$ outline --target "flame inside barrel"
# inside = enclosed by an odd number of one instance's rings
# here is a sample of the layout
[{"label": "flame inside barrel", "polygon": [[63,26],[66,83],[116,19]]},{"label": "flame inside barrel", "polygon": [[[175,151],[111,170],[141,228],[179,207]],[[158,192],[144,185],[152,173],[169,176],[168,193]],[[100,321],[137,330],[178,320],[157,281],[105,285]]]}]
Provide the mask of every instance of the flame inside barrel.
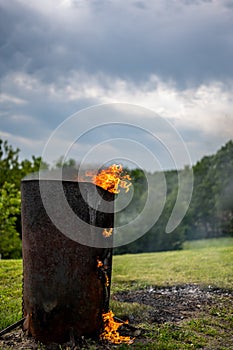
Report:
[{"label": "flame inside barrel", "polygon": [[[87,171],[85,175],[91,178],[92,183],[101,187],[111,193],[117,194],[120,192],[120,188],[124,189],[126,193],[128,192],[131,185],[131,181],[130,183],[131,178],[124,170],[122,165],[120,164],[114,164],[105,169],[103,169],[98,173],[96,174],[92,171]],[[103,236],[107,238],[111,236],[113,232],[113,228],[107,229],[106,228],[102,231]]]},{"label": "flame inside barrel", "polygon": [[118,194],[120,192],[120,188],[124,189],[127,193],[128,192],[131,185],[130,179],[131,180],[130,176],[124,172],[122,165],[117,164],[113,164],[107,168],[102,170],[97,174],[91,171],[87,171],[86,174],[87,177],[91,177],[91,181],[95,184],[112,193]]},{"label": "flame inside barrel", "polygon": [[[108,168],[102,170],[96,175],[91,172],[87,172],[85,176],[91,177],[92,182],[95,184],[112,193],[117,194],[120,192],[120,188],[124,189],[127,193],[131,185],[131,179],[129,175],[124,172],[122,165],[113,164]],[[134,340],[127,336],[121,336],[117,330],[125,323],[115,321],[113,312],[111,310],[102,314],[104,329],[100,336],[100,339],[108,341],[114,344],[119,344],[123,343],[132,344]],[[113,228],[108,229],[104,229],[103,236],[107,238],[111,236],[113,232]],[[104,264],[97,258],[97,267],[104,270]],[[105,274],[105,285],[108,286],[109,282],[107,274]]]}]

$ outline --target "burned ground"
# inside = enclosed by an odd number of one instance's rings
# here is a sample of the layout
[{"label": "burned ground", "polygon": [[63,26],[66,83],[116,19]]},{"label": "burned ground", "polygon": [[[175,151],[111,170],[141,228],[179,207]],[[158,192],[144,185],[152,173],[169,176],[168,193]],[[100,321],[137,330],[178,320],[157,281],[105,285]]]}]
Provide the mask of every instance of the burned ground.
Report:
[{"label": "burned ground", "polygon": [[[127,320],[134,327],[122,326],[121,333],[135,338],[135,343],[129,347],[135,348],[160,349],[167,349],[166,345],[158,347],[154,344],[159,344],[163,341],[161,335],[165,328],[172,334],[177,336],[183,345],[177,348],[187,349],[192,348],[209,349],[233,349],[233,339],[230,329],[229,323],[233,324],[233,292],[212,287],[204,287],[194,284],[187,284],[183,285],[160,287],[153,286],[142,289],[122,291],[116,293],[112,296],[113,304],[117,305],[121,305],[120,317]],[[85,339],[79,339],[75,340],[71,337],[71,342],[62,345],[54,344],[47,346],[36,343],[33,339],[28,337],[19,329],[17,329],[3,336],[0,340],[0,349],[46,349],[50,350],[61,349],[110,349],[117,346],[98,342]],[[194,333],[203,336],[203,340],[193,344],[192,339]],[[116,315],[118,315],[116,306]]]},{"label": "burned ground", "polygon": [[[211,287],[203,288],[194,284],[183,285],[164,287],[154,287],[152,286],[148,288],[134,291],[122,291],[115,294],[114,299],[123,302],[134,302],[149,306],[148,311],[148,320],[152,323],[178,322],[180,321],[194,316],[196,312],[204,311],[208,307],[213,306],[216,302],[216,296],[229,299],[233,297],[233,292],[226,290]],[[135,315],[128,315],[129,321],[133,323],[137,323],[144,322],[140,316],[135,319]]]}]

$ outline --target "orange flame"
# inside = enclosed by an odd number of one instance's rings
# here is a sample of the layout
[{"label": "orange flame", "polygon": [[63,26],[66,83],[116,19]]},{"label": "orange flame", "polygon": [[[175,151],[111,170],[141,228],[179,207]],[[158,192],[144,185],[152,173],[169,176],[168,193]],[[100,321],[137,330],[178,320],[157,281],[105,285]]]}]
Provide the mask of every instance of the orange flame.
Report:
[{"label": "orange flame", "polygon": [[103,262],[97,258],[97,268],[100,268],[104,275],[105,279],[105,285],[107,288],[110,284],[109,281],[109,278],[107,274],[106,267],[107,266],[104,266]]},{"label": "orange flame", "polygon": [[109,278],[107,274],[106,273],[105,280],[105,286],[108,287],[110,285],[109,280]]},{"label": "orange flame", "polygon": [[[110,192],[116,194],[120,192],[119,186],[120,187],[126,190],[126,194],[129,190],[130,185],[131,187],[130,176],[127,174],[123,175],[123,170],[122,165],[113,164],[113,165],[106,169],[101,170],[99,174],[96,175],[91,172],[86,172],[86,176],[91,177],[92,182],[97,185]],[[106,340],[114,344],[119,344],[123,343],[132,344],[134,340],[127,336],[119,336],[118,328],[124,324],[124,322],[116,322],[114,319],[114,315],[112,311],[102,314],[104,326],[104,329],[100,336],[100,340]],[[106,237],[110,237],[113,231],[113,228],[107,229],[105,228],[102,233]],[[102,261],[97,258],[97,268],[104,269],[104,265]],[[105,273],[105,286],[109,287],[109,279],[107,273]]]},{"label": "orange flame", "polygon": [[114,165],[109,166],[109,168],[101,170],[97,175],[90,171],[86,172],[86,176],[91,178],[91,179],[94,184],[99,186],[112,193],[118,194],[120,192],[119,187],[123,188],[127,193],[129,190],[130,185],[131,187],[130,177],[128,174],[124,174],[122,165],[112,164]]},{"label": "orange flame", "polygon": [[[112,311],[108,311],[110,312],[105,313],[102,315],[104,324],[104,330],[100,336],[100,339],[109,341],[110,342],[114,344],[119,344],[123,343],[132,344],[134,340],[135,339],[132,339],[128,336],[120,336],[119,331],[118,333],[118,328],[124,324],[123,322],[116,322],[114,319],[114,315]],[[128,321],[124,322],[128,324]]]},{"label": "orange flame", "polygon": [[101,260],[97,259],[97,268],[99,268],[103,266],[103,262]]},{"label": "orange flame", "polygon": [[107,229],[105,228],[102,233],[103,236],[106,237],[110,237],[111,236],[113,232],[113,228]]}]

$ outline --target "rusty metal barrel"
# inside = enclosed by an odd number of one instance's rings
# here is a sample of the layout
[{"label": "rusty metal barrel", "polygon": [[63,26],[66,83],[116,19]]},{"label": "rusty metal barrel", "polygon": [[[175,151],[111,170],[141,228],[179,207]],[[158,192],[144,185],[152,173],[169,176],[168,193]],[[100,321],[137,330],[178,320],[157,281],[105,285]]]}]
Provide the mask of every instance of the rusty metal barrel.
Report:
[{"label": "rusty metal barrel", "polygon": [[[110,287],[106,282],[107,278],[111,282],[112,247],[96,247],[80,244],[78,240],[72,239],[58,229],[48,214],[41,198],[39,180],[23,180],[21,184],[22,208],[22,239],[23,261],[23,313],[25,318],[24,329],[35,338],[44,343],[55,342],[60,343],[69,340],[71,335],[78,336],[97,337],[102,330],[102,313],[108,310]],[[75,181],[61,181],[68,204],[75,214],[84,222],[91,225],[77,226],[77,235],[89,237],[95,233],[95,227],[113,227],[114,221],[113,209],[109,211],[109,207],[114,208],[114,195],[90,183],[83,183]],[[60,203],[57,189],[59,181],[54,180],[42,180],[48,191],[49,202],[67,226],[67,232],[69,229],[69,223]],[[102,210],[95,210],[95,226],[92,225],[93,207],[91,211],[88,202],[95,201],[96,187],[103,201]],[[98,267],[98,260],[104,263]],[[108,206],[108,210],[103,210]]]}]

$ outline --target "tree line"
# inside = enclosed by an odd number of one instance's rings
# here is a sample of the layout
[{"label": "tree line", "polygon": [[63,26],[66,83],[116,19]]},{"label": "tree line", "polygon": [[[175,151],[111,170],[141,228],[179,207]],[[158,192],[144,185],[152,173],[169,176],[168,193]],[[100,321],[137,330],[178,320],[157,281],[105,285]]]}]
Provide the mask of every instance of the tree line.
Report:
[{"label": "tree line", "polygon": [[5,140],[0,139],[0,254],[2,258],[21,258],[21,218],[20,213],[21,209],[20,186],[21,179],[30,173],[38,171],[41,165],[42,167],[47,168],[47,164],[43,163],[41,157],[32,156],[31,160],[26,159],[21,161],[19,158],[20,149],[15,149]]},{"label": "tree line", "polygon": [[[169,234],[165,233],[165,229],[175,203],[178,191],[178,171],[166,171],[165,174],[167,185],[167,197],[163,212],[157,222],[143,237],[132,243],[122,247],[116,248],[115,252],[119,254],[126,253],[133,253],[172,250],[182,249],[184,241],[191,240],[233,236],[233,141],[231,140],[224,145],[216,154],[204,157],[199,161],[190,169],[186,168],[179,171],[185,178],[185,175],[189,176],[188,172],[192,169],[194,176],[194,184],[192,197],[190,205],[186,214],[182,221],[176,229]],[[132,179],[136,186],[136,193],[143,198],[143,192],[146,191],[146,175],[143,171],[136,169],[131,172]],[[152,174],[151,176],[156,176],[156,174]],[[121,221],[121,215],[118,220]]]},{"label": "tree line", "polygon": [[[178,191],[178,171],[172,170],[164,172],[166,180],[167,189],[165,206],[158,220],[148,232],[136,241],[127,245],[115,248],[115,254],[161,251],[182,249],[183,241],[189,240],[227,236],[233,236],[233,142],[229,140],[216,154],[204,157],[190,169],[186,167],[179,171],[185,177],[192,169],[194,176],[194,186],[192,199],[188,211],[179,226],[172,233],[165,233],[165,228],[175,203]],[[44,163],[41,157],[32,156],[30,160],[20,160],[19,156],[20,150],[14,148],[6,141],[0,140],[0,253],[2,258],[21,258],[21,250],[20,182],[27,174],[38,171],[40,166],[45,169],[49,168],[48,164]],[[154,180],[156,194],[159,190],[159,182],[155,179],[161,174],[157,173],[146,173],[141,169],[127,170],[132,179],[134,192],[132,203],[116,215],[116,225],[121,225],[138,215],[146,202],[148,187],[147,178]],[[55,167],[76,167],[75,161],[71,158],[64,165],[61,158],[55,163]]]}]

